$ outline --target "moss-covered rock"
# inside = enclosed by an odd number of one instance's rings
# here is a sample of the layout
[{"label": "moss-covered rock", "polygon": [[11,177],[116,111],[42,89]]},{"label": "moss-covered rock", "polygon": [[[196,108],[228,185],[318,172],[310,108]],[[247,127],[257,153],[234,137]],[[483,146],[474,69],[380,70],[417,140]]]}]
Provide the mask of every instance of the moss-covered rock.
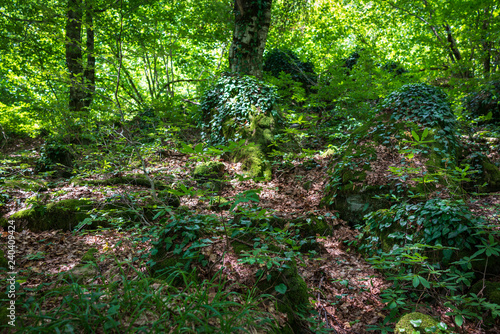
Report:
[{"label": "moss-covered rock", "polygon": [[79,264],[73,268],[68,271],[59,274],[60,279],[70,282],[79,283],[79,284],[86,283],[95,279],[99,275],[99,271],[94,263],[89,263],[85,264]]},{"label": "moss-covered rock", "polygon": [[222,179],[225,171],[225,167],[224,163],[217,161],[208,161],[210,162],[205,162],[198,164],[195,168],[193,172],[193,178],[200,181],[217,180]]},{"label": "moss-covered rock", "polygon": [[43,181],[34,179],[26,178],[22,178],[24,179],[17,179],[5,180],[2,186],[6,188],[19,189],[26,191],[46,191],[47,189],[47,183]]},{"label": "moss-covered rock", "polygon": [[412,334],[416,331],[419,331],[421,333],[428,333],[443,334],[446,333],[437,328],[439,322],[430,316],[419,312],[414,312],[405,315],[398,321],[395,327],[394,333],[405,333]]},{"label": "moss-covered rock", "polygon": [[89,217],[87,212],[93,208],[93,203],[89,200],[69,199],[51,203],[46,205],[36,204],[31,207],[31,208],[19,211],[12,215],[10,219],[14,220],[16,226],[16,230],[21,230],[25,228],[29,229],[34,232],[39,232],[49,230],[61,229],[67,231],[74,229],[80,222]]},{"label": "moss-covered rock", "polygon": [[[132,185],[151,188],[151,183],[147,176],[143,174],[132,174],[129,175],[114,177],[106,179],[85,180],[78,178],[74,178],[72,181],[73,184],[82,185],[109,186],[114,185]],[[156,190],[166,190],[170,188],[169,185],[159,180],[153,180],[154,184]]]},{"label": "moss-covered rock", "polygon": [[94,254],[99,252],[98,249],[94,248],[90,248],[82,257],[80,262],[83,264],[88,263],[95,263],[96,261]]}]

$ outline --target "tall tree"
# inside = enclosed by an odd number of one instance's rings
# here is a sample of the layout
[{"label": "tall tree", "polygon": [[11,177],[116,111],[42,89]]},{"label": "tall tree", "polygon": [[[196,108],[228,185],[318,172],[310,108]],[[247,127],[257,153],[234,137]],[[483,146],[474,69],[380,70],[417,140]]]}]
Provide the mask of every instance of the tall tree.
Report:
[{"label": "tall tree", "polygon": [[271,21],[271,16],[272,0],[234,0],[234,9],[235,23],[232,44],[230,48],[229,55],[230,68],[232,72],[255,76],[259,78],[262,76],[262,61],[268,33]]},{"label": "tall tree", "polygon": [[[66,64],[69,72],[70,78],[69,107],[70,111],[82,111],[90,106],[95,89],[95,67],[93,13],[93,7],[90,0],[85,4],[80,0],[68,0],[67,18],[66,27]],[[87,22],[86,37],[86,45],[87,61],[84,67],[82,44],[82,28],[85,17]]]}]

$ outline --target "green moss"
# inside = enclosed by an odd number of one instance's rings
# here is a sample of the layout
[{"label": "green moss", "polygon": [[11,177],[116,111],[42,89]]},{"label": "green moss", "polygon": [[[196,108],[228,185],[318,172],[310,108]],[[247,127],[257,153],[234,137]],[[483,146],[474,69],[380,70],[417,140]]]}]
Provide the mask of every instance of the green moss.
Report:
[{"label": "green moss", "polygon": [[5,180],[4,184],[2,186],[6,188],[20,189],[26,191],[43,191],[47,190],[47,184],[43,181],[24,178],[25,179],[13,180]]},{"label": "green moss", "polygon": [[81,263],[95,263],[96,261],[94,254],[99,252],[98,249],[94,248],[91,248],[82,256]]},{"label": "green moss", "polygon": [[4,228],[8,226],[8,219],[4,217],[0,217],[0,227],[4,227]]},{"label": "green moss", "polygon": [[205,162],[200,164],[196,166],[193,172],[193,177],[198,180],[202,180],[205,181],[215,179],[220,179],[224,176],[225,167],[224,163],[217,161],[211,161]]},{"label": "green moss", "polygon": [[[443,333],[441,330],[437,329],[438,321],[428,315],[417,312],[414,312],[404,315],[398,322],[395,327],[395,333],[404,333],[413,334],[413,332],[418,330],[422,333]],[[416,326],[413,324],[419,323],[420,321],[420,326]],[[427,329],[435,328],[431,331],[426,330]]]},{"label": "green moss", "polygon": [[266,156],[262,149],[260,145],[251,144],[242,148],[236,153],[235,157],[235,161],[240,161],[244,170],[247,171],[250,177],[264,177],[265,180],[270,180],[272,176],[272,172],[270,164],[267,161]]},{"label": "green moss", "polygon": [[23,228],[27,228],[34,232],[39,232],[49,230],[61,229],[65,231],[71,230],[76,227],[78,223],[89,217],[86,211],[91,210],[93,206],[91,201],[87,200],[72,199],[68,199],[46,205],[36,205],[29,209],[22,210],[12,215],[10,219],[14,220],[18,230],[22,230]]},{"label": "green moss", "polygon": [[[128,185],[132,185],[151,188],[151,183],[148,179],[145,174],[131,174],[131,175],[115,177],[107,179],[87,180],[83,180],[79,178],[74,178],[72,181],[73,184],[82,185],[109,186],[114,185],[120,185],[124,184]],[[170,187],[166,184],[158,180],[154,180],[155,190],[164,190]]]}]

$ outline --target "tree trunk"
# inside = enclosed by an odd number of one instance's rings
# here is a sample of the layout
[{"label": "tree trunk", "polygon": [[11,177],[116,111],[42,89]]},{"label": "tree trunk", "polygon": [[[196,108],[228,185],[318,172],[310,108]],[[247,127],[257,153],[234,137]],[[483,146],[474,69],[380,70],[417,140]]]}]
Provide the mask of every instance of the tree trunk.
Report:
[{"label": "tree trunk", "polygon": [[95,92],[95,64],[96,60],[95,55],[95,40],[93,18],[94,12],[93,7],[90,1],[86,8],[86,21],[87,25],[86,32],[86,42],[87,62],[84,73],[84,86],[85,92],[84,107],[88,109],[93,101],[93,97]]},{"label": "tree trunk", "polygon": [[82,53],[81,44],[82,40],[81,35],[82,21],[83,15],[82,0],[68,0],[68,6],[66,30],[66,64],[68,68],[70,79],[69,106],[69,111],[83,111],[85,94],[83,82],[82,83],[83,75]]},{"label": "tree trunk", "polygon": [[235,21],[235,25],[232,44],[229,53],[230,71],[247,75],[252,75],[258,78],[262,78],[263,54],[266,44],[268,31],[270,27],[272,0],[235,0],[234,7]]}]

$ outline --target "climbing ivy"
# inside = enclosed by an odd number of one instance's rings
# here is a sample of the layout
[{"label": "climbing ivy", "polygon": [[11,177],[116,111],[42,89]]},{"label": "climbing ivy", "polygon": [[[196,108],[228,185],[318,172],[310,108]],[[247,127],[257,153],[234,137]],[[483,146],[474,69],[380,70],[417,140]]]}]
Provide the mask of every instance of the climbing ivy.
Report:
[{"label": "climbing ivy", "polygon": [[[226,144],[229,139],[236,141],[242,138],[242,129],[250,127],[250,118],[262,114],[266,116],[272,116],[278,122],[282,122],[280,117],[275,107],[278,97],[275,87],[266,84],[250,76],[242,76],[231,74],[224,74],[212,88],[205,92],[201,104],[201,116],[198,121],[198,125],[202,130],[202,136],[205,141],[212,145],[221,145]],[[233,138],[225,138],[230,134]]]}]

